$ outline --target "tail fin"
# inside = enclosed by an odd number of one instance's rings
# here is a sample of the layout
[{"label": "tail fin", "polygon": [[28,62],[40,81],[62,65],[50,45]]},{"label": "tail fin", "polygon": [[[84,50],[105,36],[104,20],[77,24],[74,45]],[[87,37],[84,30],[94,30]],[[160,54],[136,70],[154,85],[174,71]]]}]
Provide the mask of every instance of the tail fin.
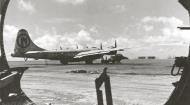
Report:
[{"label": "tail fin", "polygon": [[27,31],[24,29],[22,29],[18,31],[17,35],[16,42],[14,50],[14,55],[18,55],[23,54],[29,51],[41,51],[45,50],[41,48],[34,44],[32,40],[31,40],[29,35]]}]

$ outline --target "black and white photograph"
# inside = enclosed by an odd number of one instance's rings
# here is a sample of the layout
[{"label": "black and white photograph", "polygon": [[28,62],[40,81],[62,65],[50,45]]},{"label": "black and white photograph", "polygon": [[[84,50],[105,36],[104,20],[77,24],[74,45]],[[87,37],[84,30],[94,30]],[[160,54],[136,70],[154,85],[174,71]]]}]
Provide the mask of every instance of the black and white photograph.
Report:
[{"label": "black and white photograph", "polygon": [[190,0],[0,0],[0,105],[190,105]]}]

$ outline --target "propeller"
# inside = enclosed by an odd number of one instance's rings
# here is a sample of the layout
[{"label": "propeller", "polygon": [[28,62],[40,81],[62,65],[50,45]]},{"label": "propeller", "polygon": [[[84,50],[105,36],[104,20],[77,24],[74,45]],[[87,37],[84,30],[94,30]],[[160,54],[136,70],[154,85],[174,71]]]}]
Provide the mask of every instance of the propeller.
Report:
[{"label": "propeller", "polygon": [[100,47],[101,51],[103,49],[102,44],[101,42]]},{"label": "propeller", "polygon": [[62,47],[60,45],[60,50],[62,50]]},{"label": "propeller", "polygon": [[117,48],[117,40],[115,40],[115,44],[114,48]]},{"label": "propeller", "polygon": [[78,49],[78,44],[76,44],[76,49]]},{"label": "propeller", "polygon": [[[114,48],[117,48],[117,40],[115,40],[115,41],[114,45],[115,43]],[[114,55],[115,57],[117,54],[117,50]]]},{"label": "propeller", "polygon": [[114,46],[107,47],[110,48],[117,48],[117,41],[115,39]]}]

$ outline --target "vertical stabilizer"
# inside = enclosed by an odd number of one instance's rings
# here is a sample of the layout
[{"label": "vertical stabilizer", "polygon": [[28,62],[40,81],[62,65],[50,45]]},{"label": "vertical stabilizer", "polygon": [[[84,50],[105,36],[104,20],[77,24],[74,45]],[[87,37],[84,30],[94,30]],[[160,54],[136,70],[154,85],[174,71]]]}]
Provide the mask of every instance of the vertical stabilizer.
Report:
[{"label": "vertical stabilizer", "polygon": [[41,51],[45,50],[41,48],[34,44],[30,37],[28,33],[25,29],[22,29],[18,31],[15,45],[14,52],[13,56],[19,56],[29,51]]}]

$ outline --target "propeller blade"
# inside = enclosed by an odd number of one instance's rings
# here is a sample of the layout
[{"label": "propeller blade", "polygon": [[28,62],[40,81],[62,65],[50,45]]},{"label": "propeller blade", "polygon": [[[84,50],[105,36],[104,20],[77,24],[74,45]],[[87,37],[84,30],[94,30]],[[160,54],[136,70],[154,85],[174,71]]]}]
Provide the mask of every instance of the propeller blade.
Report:
[{"label": "propeller blade", "polygon": [[78,45],[76,43],[76,49],[78,49]]},{"label": "propeller blade", "polygon": [[100,47],[101,51],[103,49],[102,44],[101,42]]},{"label": "propeller blade", "polygon": [[115,39],[115,48],[117,48],[117,41]]}]

